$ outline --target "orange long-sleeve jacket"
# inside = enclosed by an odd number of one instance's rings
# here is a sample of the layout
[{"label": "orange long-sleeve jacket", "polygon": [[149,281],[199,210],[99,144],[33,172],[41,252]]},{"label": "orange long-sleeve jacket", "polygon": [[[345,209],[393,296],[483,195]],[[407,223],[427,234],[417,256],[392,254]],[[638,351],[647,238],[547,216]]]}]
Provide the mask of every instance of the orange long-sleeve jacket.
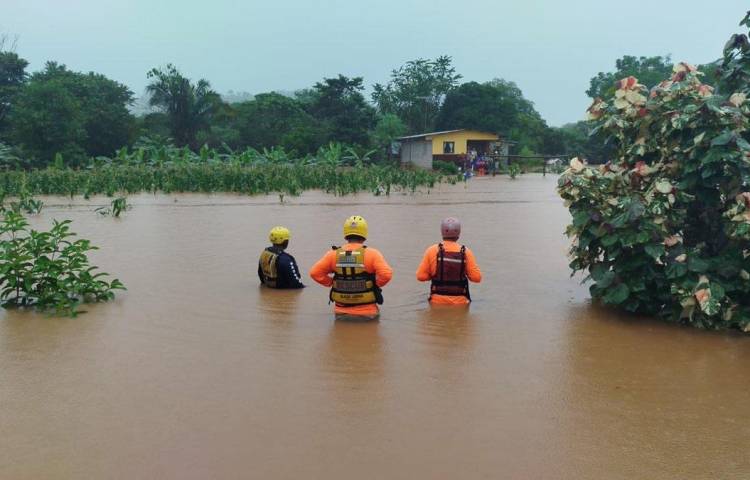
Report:
[{"label": "orange long-sleeve jacket", "polygon": [[[391,280],[393,272],[391,268],[380,251],[371,247],[367,247],[364,251],[364,267],[365,271],[375,275],[375,282],[378,287],[383,287]],[[333,275],[336,269],[336,250],[330,250],[317,262],[310,268],[310,277],[316,282],[327,287],[331,287],[333,283]],[[334,312],[338,314],[343,314],[367,316],[377,315],[379,311],[377,304],[373,304],[350,306],[346,306],[335,304],[334,308]],[[359,249],[364,246],[360,243],[348,243],[341,247],[348,251]]]},{"label": "orange long-sleeve jacket", "polygon": [[[416,275],[417,280],[422,282],[429,281],[437,274],[437,260],[439,248],[438,244],[434,244],[425,251],[423,258],[417,270]],[[466,277],[472,282],[477,283],[481,282],[482,275],[472,251],[466,247],[465,254],[466,267],[465,269]],[[431,295],[430,303],[445,305],[466,305],[470,301],[464,296]],[[446,252],[459,252],[461,248],[460,244],[454,241],[444,240],[442,243]]]}]

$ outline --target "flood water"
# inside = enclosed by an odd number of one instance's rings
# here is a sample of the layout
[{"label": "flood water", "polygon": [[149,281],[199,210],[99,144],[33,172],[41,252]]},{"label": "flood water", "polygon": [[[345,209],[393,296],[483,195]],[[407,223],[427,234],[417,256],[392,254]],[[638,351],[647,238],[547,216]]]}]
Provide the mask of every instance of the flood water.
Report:
[{"label": "flood water", "polygon": [[[130,198],[135,207],[118,219],[97,216],[92,210],[107,199],[49,199],[34,225],[48,225],[52,218],[72,218],[74,230],[100,247],[91,259],[104,270],[117,275],[129,288],[113,302],[94,306],[77,319],[55,318],[28,312],[7,312],[0,315],[0,479],[271,479],[462,479],[485,478],[528,479],[735,479],[750,477],[750,339],[736,334],[705,332],[622,315],[591,305],[581,278],[569,278],[564,228],[570,217],[555,194],[555,177],[527,175],[517,180],[484,178],[413,195],[333,197],[314,191],[292,199],[227,195],[143,195]],[[339,244],[342,221],[351,214],[363,215],[371,225],[369,244],[381,250],[394,269],[379,322],[359,324],[334,322],[325,288],[313,284],[301,291],[272,291],[258,287],[256,263],[271,227],[279,223],[292,229],[291,252],[305,271],[334,244]],[[473,288],[471,309],[431,309],[426,302],[427,286],[413,276],[426,246],[438,240],[440,219],[453,214],[463,221],[462,241],[474,250],[485,279]]]}]

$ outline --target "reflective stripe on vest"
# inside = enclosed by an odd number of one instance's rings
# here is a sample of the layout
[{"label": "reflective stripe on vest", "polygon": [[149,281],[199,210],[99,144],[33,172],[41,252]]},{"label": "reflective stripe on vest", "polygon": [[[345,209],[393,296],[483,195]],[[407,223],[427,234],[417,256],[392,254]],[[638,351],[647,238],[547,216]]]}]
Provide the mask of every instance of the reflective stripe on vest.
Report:
[{"label": "reflective stripe on vest", "polygon": [[457,252],[446,252],[442,243],[438,247],[436,271],[432,278],[430,295],[459,296],[463,296],[471,300],[468,281],[466,274],[466,263],[465,246],[461,246],[461,249]]},{"label": "reflective stripe on vest", "polygon": [[277,268],[279,255],[269,247],[261,253],[259,262],[263,276],[263,283],[267,286],[275,289],[277,285],[278,273]]},{"label": "reflective stripe on vest", "polygon": [[348,251],[342,248],[336,248],[336,266],[333,279],[333,283],[329,298],[334,302],[340,305],[347,306],[363,305],[377,303],[377,299],[375,291],[375,276],[365,271],[365,246],[354,250]]}]

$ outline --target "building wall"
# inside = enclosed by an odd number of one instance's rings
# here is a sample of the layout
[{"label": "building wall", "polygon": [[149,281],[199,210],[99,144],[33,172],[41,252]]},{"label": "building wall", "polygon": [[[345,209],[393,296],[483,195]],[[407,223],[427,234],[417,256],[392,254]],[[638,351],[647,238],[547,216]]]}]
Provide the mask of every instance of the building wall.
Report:
[{"label": "building wall", "polygon": [[454,154],[459,155],[465,155],[467,153],[467,140],[479,140],[496,141],[500,138],[496,135],[477,131],[466,130],[468,131],[463,131],[438,135],[431,137],[432,143],[432,154],[437,155],[441,155],[444,153],[443,148],[443,142],[450,141],[454,141]]},{"label": "building wall", "polygon": [[419,140],[415,141],[411,141],[403,142],[401,148],[401,163],[410,163],[416,166],[428,169],[432,169],[432,144],[430,141]]}]

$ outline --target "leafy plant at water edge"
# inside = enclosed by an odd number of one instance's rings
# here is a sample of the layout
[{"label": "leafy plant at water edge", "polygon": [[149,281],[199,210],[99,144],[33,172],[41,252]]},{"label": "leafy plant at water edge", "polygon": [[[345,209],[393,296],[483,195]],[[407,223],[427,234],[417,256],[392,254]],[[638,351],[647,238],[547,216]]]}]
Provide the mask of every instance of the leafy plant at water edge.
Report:
[{"label": "leafy plant at water edge", "polygon": [[433,170],[441,173],[447,175],[459,175],[459,168],[455,163],[446,161],[438,160],[433,160]]},{"label": "leafy plant at water edge", "polygon": [[20,214],[23,212],[29,214],[36,214],[40,213],[44,205],[43,201],[35,199],[26,191],[22,191],[16,201],[10,202],[8,207],[5,207],[5,194],[0,192],[0,213],[8,209]]},{"label": "leafy plant at water edge", "polygon": [[[629,311],[654,315],[703,328],[735,328],[750,332],[750,148],[750,105],[746,100],[749,83],[738,81],[736,65],[750,59],[746,37],[743,41],[732,40],[739,47],[726,51],[723,73],[717,93],[700,81],[700,75],[693,66],[682,63],[675,66],[674,75],[649,91],[631,76],[620,81],[614,98],[607,102],[597,99],[589,110],[590,117],[597,122],[597,130],[609,136],[617,156],[608,164],[594,170],[575,158],[559,180],[559,191],[574,219],[566,232],[574,240],[570,250],[572,271],[586,271],[592,283],[590,290],[594,298]],[[747,17],[742,23],[750,27]]]},{"label": "leafy plant at water edge", "polygon": [[124,197],[119,197],[112,200],[109,207],[100,207],[94,210],[98,213],[105,216],[110,215],[114,217],[119,217],[121,213],[132,208],[132,206],[127,203],[127,199]]},{"label": "leafy plant at water edge", "polygon": [[522,173],[521,168],[517,163],[511,163],[508,168],[508,173],[511,179],[514,180]]},{"label": "leafy plant at water edge", "polygon": [[110,281],[105,280],[106,273],[96,272],[97,267],[89,265],[87,252],[96,249],[87,239],[73,240],[75,234],[70,231],[70,221],[54,222],[52,229],[46,232],[31,229],[26,219],[19,213],[9,210],[4,212],[0,227],[0,298],[3,307],[34,307],[44,311],[73,316],[80,313],[78,309],[82,303],[106,301],[114,298],[114,291],[125,287],[117,278]]}]

